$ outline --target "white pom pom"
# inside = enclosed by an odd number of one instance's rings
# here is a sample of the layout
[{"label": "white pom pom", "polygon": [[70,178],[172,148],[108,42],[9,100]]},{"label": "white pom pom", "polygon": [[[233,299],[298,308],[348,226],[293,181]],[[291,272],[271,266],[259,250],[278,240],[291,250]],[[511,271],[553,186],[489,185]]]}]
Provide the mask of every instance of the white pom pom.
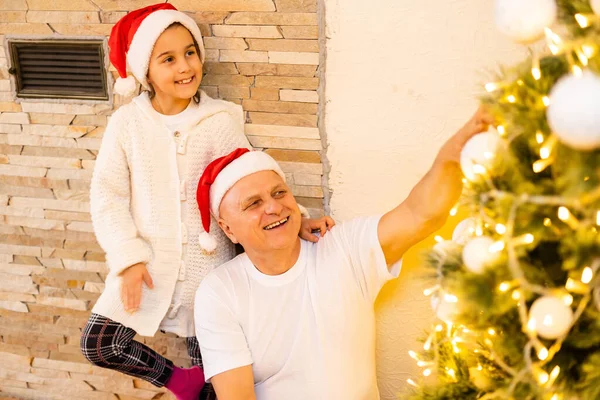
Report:
[{"label": "white pom pom", "polygon": [[126,97],[130,96],[135,93],[137,86],[135,78],[130,75],[126,78],[117,78],[114,88],[115,93]]},{"label": "white pom pom", "polygon": [[210,233],[205,232],[201,232],[198,237],[199,243],[201,249],[208,253],[211,253],[215,251],[217,247],[217,243],[214,237],[209,234]]}]

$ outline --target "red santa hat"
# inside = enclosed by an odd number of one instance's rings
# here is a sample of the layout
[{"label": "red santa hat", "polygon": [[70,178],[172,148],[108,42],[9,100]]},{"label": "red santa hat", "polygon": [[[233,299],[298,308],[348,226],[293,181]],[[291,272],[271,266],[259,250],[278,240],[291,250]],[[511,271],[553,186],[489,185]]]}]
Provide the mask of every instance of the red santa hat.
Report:
[{"label": "red santa hat", "polygon": [[[162,3],[149,6],[130,12],[120,19],[112,28],[108,43],[110,60],[119,73],[114,89],[116,93],[126,96],[133,94],[136,87],[135,78],[146,89],[148,89],[147,75],[150,57],[155,44],[161,34],[172,24],[178,22],[188,29],[198,44],[200,52],[200,60],[204,64],[205,52],[201,33],[198,26],[193,19],[176,9],[172,4]],[[132,73],[133,77],[126,74],[128,70]]]},{"label": "red santa hat", "polygon": [[197,201],[204,231],[199,234],[199,245],[205,252],[213,252],[217,245],[216,241],[210,234],[210,227],[211,213],[217,220],[219,217],[219,206],[226,193],[241,179],[257,172],[271,170],[275,172],[285,181],[285,175],[275,160],[266,153],[259,151],[252,151],[245,148],[238,148],[226,156],[215,159],[206,168],[199,181],[197,189]]}]

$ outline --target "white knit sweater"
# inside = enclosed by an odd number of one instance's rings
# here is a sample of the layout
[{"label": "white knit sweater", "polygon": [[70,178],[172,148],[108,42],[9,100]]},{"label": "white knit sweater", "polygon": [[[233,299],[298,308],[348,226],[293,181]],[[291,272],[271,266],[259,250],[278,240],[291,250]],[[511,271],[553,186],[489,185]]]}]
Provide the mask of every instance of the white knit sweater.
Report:
[{"label": "white knit sweater", "polygon": [[[202,278],[213,268],[230,260],[234,254],[234,247],[218,227],[216,221],[211,220],[211,232],[218,241],[216,254],[207,255],[202,252],[198,244],[201,221],[195,198],[197,182],[208,163],[238,147],[251,147],[243,133],[243,114],[240,107],[232,103],[212,99],[202,92],[197,118],[188,129],[180,131],[177,143],[146,100],[140,97],[116,111],[108,124],[97,159],[91,185],[91,215],[97,239],[105,252],[109,272],[105,289],[92,311],[121,323],[144,336],[153,336],[170,307],[180,268],[184,268],[185,283],[179,297],[182,306],[191,309],[195,292]],[[120,273],[128,267],[139,262],[145,262],[154,284],[154,290],[144,286],[139,310],[132,314],[126,313],[120,298]],[[177,168],[176,154],[186,154],[185,185],[181,184]],[[182,261],[182,245],[185,241],[187,235],[186,257]],[[181,206],[187,207],[183,225],[181,221]],[[187,200],[180,203],[182,186]]]}]

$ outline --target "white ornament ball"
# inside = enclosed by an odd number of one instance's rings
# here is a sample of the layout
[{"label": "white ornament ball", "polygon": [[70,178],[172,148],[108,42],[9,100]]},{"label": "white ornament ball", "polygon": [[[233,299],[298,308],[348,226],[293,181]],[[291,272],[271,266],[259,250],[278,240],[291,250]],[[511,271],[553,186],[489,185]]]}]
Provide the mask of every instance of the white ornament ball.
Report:
[{"label": "white ornament ball", "polygon": [[598,15],[600,15],[600,0],[590,0],[590,4],[594,13]]},{"label": "white ornament ball", "polygon": [[497,259],[498,255],[499,254],[490,250],[491,246],[495,243],[492,238],[485,236],[480,236],[468,241],[463,249],[463,263],[468,270],[474,273],[481,273],[491,264]]},{"label": "white ornament ball", "polygon": [[540,38],[544,33],[544,28],[552,25],[556,19],[557,15],[557,6],[555,0],[496,0],[495,5],[495,13],[496,25],[501,32],[516,42],[525,43],[530,43]]},{"label": "white ornament ball", "polygon": [[573,319],[573,312],[571,308],[565,304],[564,300],[560,298],[552,296],[545,296],[536,300],[532,305],[529,314],[529,325],[534,328],[538,335],[546,339],[556,339],[564,334],[570,329]]},{"label": "white ornament ball", "polygon": [[461,168],[466,178],[472,181],[478,180],[479,176],[478,168],[484,167],[488,171],[494,164],[498,150],[502,148],[503,142],[497,132],[493,131],[489,131],[474,136],[466,143],[461,152],[460,161]]},{"label": "white ornament ball", "polygon": [[456,301],[449,301],[453,296],[446,294],[442,292],[438,292],[431,296],[431,306],[437,317],[441,320],[445,322],[452,322],[458,314],[458,306]]},{"label": "white ornament ball", "polygon": [[463,245],[471,239],[476,236],[477,221],[474,217],[470,217],[465,219],[458,223],[453,232],[452,236],[452,240],[459,244]]},{"label": "white ornament ball", "polygon": [[550,94],[550,105],[547,110],[547,118],[549,125],[560,141],[569,146],[578,150],[592,150],[600,147],[600,77],[589,70],[585,70],[581,76],[569,75],[562,78],[555,84]]}]

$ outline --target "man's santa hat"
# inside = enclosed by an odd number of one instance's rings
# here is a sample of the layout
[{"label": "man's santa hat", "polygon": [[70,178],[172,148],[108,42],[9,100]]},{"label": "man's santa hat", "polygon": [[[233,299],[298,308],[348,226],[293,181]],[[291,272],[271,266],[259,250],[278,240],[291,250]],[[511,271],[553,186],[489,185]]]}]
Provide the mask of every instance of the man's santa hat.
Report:
[{"label": "man's santa hat", "polygon": [[[112,28],[108,43],[110,49],[109,54],[110,61],[119,73],[114,89],[116,93],[126,96],[133,94],[136,88],[135,78],[145,89],[149,88],[147,80],[148,68],[151,54],[155,44],[162,33],[173,23],[179,23],[188,29],[198,44],[200,52],[199,57],[204,64],[205,52],[201,33],[198,26],[193,19],[178,10],[171,4],[164,3],[149,6],[130,12],[120,19]],[[134,77],[126,75],[129,70]]]},{"label": "man's santa hat", "polygon": [[204,231],[199,234],[199,245],[205,252],[213,252],[217,245],[216,240],[210,234],[210,227],[211,213],[217,220],[219,217],[219,206],[224,196],[238,181],[247,176],[262,171],[274,171],[285,181],[285,175],[275,160],[266,153],[259,151],[251,151],[245,148],[238,148],[229,154],[212,161],[206,168],[199,181],[197,189],[197,201]]}]

